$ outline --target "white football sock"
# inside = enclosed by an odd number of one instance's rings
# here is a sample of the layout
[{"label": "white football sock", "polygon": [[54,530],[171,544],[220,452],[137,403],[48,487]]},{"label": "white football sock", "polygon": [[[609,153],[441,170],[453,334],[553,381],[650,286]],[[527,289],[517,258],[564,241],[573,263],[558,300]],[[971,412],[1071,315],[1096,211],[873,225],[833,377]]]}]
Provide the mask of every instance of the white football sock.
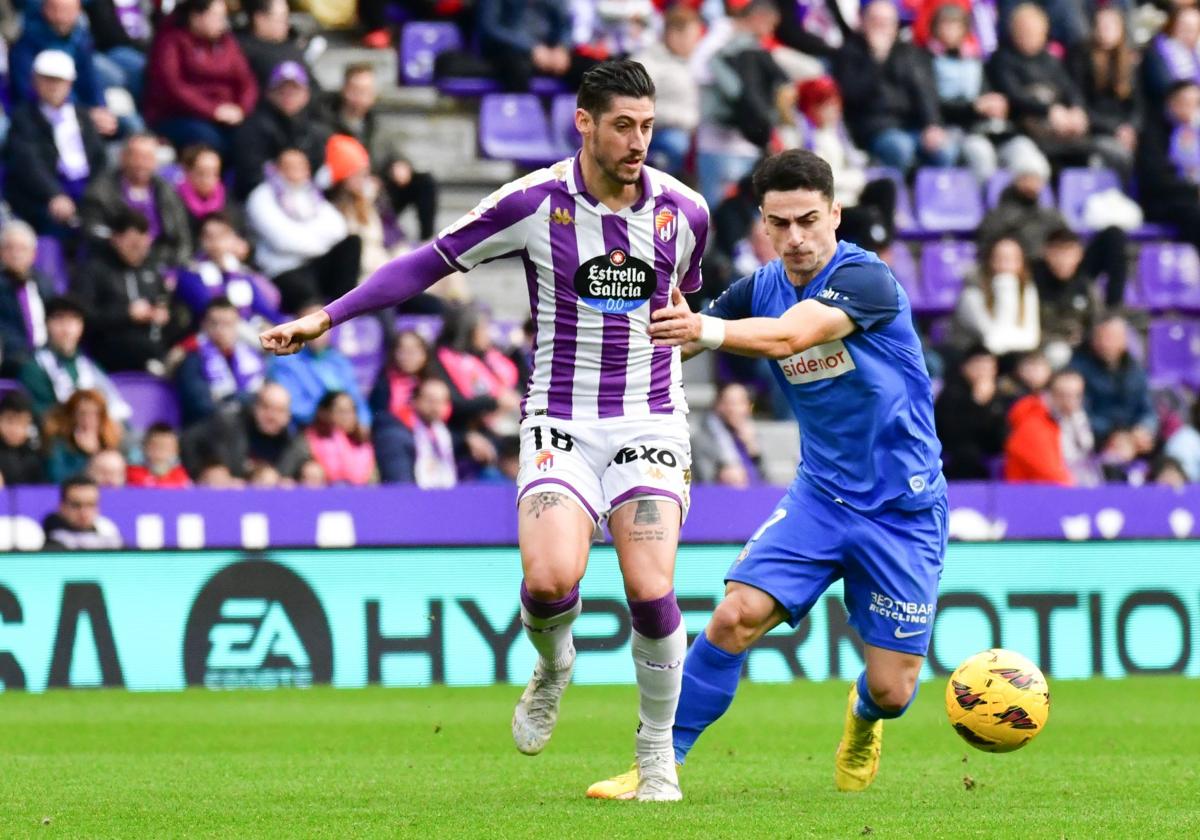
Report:
[{"label": "white football sock", "polygon": [[681,689],[684,659],[687,647],[686,627],[681,620],[676,629],[665,638],[651,639],[633,631],[632,649],[639,692],[639,711],[640,725],[637,737],[638,752],[672,749],[672,730]]},{"label": "white football sock", "polygon": [[526,636],[538,653],[545,671],[559,671],[568,667],[575,656],[573,643],[572,624],[582,611],[582,600],[580,599],[569,609],[557,615],[545,618],[533,616],[523,604],[521,608],[521,618]]}]

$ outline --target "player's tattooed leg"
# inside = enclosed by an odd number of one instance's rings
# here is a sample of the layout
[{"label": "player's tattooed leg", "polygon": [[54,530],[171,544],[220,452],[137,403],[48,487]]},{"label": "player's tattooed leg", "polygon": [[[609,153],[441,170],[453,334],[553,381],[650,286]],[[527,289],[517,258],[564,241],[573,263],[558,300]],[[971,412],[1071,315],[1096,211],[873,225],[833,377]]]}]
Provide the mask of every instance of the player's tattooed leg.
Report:
[{"label": "player's tattooed leg", "polygon": [[561,493],[538,493],[525,499],[522,504],[524,512],[536,519],[540,518],[543,512],[551,508],[566,506],[566,498]]},{"label": "player's tattooed leg", "polygon": [[659,542],[667,540],[667,532],[662,522],[662,517],[656,502],[652,500],[645,499],[637,501],[633,524],[628,533],[629,541],[633,543],[650,542]]}]

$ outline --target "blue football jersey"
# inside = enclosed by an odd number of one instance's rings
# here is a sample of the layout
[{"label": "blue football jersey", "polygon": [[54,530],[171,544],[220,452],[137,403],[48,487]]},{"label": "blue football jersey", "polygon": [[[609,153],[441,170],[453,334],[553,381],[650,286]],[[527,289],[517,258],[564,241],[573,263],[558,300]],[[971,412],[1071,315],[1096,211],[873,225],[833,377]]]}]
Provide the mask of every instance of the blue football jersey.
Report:
[{"label": "blue football jersey", "polygon": [[801,428],[801,461],[797,475],[851,508],[867,513],[883,509],[919,510],[930,507],[945,496],[946,486],[941,470],[941,446],[935,432],[931,386],[907,296],[884,263],[875,254],[843,241],[827,266],[803,288],[791,284],[779,259],[767,264],[751,276],[739,280],[709,306],[708,314],[722,318],[779,317],[800,301],[811,299],[843,310],[859,328],[845,338],[816,346],[783,360],[771,360],[772,373],[787,398]]}]

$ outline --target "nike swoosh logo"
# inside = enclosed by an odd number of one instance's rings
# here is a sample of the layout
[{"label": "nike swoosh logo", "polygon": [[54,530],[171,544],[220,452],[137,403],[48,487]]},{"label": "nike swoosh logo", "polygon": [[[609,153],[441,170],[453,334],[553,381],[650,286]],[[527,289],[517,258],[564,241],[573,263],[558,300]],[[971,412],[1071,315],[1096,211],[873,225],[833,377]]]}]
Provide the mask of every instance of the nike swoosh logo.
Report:
[{"label": "nike swoosh logo", "polygon": [[919,630],[905,632],[897,627],[894,631],[895,638],[903,639],[919,635],[924,633],[926,629],[917,629]]}]

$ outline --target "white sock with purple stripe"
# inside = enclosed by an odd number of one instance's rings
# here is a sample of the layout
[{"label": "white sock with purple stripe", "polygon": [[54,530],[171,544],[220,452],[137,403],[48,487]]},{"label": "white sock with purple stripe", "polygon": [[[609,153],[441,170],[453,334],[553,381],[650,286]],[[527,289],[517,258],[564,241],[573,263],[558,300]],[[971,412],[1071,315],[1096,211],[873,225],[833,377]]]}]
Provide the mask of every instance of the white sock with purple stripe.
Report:
[{"label": "white sock with purple stripe", "polygon": [[539,655],[544,669],[548,671],[560,671],[569,667],[575,656],[573,643],[572,624],[581,612],[582,605],[577,585],[563,598],[552,602],[543,602],[533,597],[523,581],[520,588],[521,619],[527,637]]},{"label": "white sock with purple stripe", "polygon": [[633,627],[632,651],[639,693],[639,714],[640,724],[637,736],[637,750],[639,755],[649,752],[672,749],[672,731],[682,683],[682,666],[687,646],[686,631],[673,589],[661,598],[644,601],[629,601]]}]

